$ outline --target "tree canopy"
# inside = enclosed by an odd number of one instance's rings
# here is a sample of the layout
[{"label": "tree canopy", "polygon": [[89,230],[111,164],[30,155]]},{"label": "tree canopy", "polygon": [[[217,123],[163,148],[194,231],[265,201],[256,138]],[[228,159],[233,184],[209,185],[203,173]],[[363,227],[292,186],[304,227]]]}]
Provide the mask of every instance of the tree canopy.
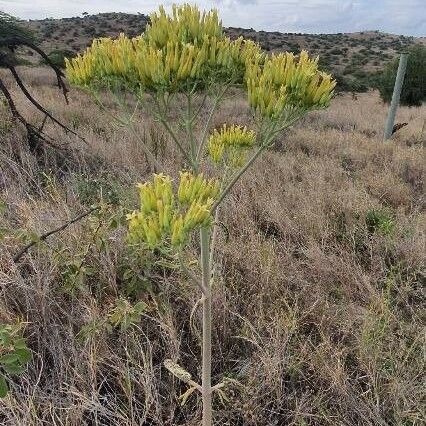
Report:
[{"label": "tree canopy", "polygon": [[[420,44],[417,44],[409,49],[409,54],[406,72],[400,100],[401,105],[410,106],[421,106],[426,100],[426,47]],[[378,88],[384,102],[390,102],[392,95],[399,62],[399,58],[396,59],[387,66],[378,80]]]}]

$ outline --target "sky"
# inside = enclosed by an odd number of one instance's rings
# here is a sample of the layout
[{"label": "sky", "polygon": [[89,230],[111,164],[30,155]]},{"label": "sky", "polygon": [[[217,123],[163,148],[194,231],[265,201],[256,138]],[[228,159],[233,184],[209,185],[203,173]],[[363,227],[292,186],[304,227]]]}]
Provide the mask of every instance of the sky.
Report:
[{"label": "sky", "polygon": [[[315,33],[353,32],[367,30],[378,30],[391,33],[418,36],[426,36],[426,0],[264,0],[199,0],[195,2],[203,9],[217,8],[220,12],[224,25],[269,31]],[[183,3],[186,1],[117,0],[0,0],[0,10],[24,19],[35,19],[80,16],[84,11],[93,14],[103,12],[120,12],[148,14],[162,4],[169,6],[173,3]]]}]

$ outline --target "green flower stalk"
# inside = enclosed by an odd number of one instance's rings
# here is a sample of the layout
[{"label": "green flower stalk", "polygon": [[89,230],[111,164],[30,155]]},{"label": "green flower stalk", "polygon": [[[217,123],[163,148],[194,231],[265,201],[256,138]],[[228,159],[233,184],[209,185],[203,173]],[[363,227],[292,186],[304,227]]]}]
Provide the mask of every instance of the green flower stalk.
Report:
[{"label": "green flower stalk", "polygon": [[[74,85],[95,90],[104,87],[112,90],[116,98],[123,92],[132,92],[143,107],[161,123],[178,149],[185,163],[186,171],[181,171],[178,183],[165,174],[155,174],[151,180],[139,185],[140,207],[128,216],[128,243],[162,254],[178,253],[182,269],[202,292],[201,304],[203,309],[202,376],[201,385],[192,380],[191,375],[172,360],[167,360],[164,367],[191,387],[181,397],[184,402],[196,390],[201,392],[203,408],[202,426],[211,426],[213,421],[212,394],[217,391],[222,396],[223,390],[230,380],[212,386],[212,281],[214,277],[215,247],[217,240],[220,206],[236,184],[262,153],[273,144],[277,135],[311,110],[325,108],[329,105],[336,84],[332,77],[318,69],[318,58],[313,59],[303,50],[299,56],[288,53],[266,55],[257,43],[239,38],[235,40],[226,37],[216,11],[202,12],[195,6],[173,6],[171,15],[162,7],[151,15],[151,22],[144,34],[132,39],[121,34],[115,41],[107,38],[95,40],[85,53],[67,62],[67,77]],[[231,86],[237,86],[246,90],[248,101],[258,125],[257,133],[242,126],[227,124],[211,132],[211,123],[223,97]],[[187,267],[183,255],[195,230],[200,232],[200,258],[198,274]],[[187,106],[175,120],[168,115],[175,93],[184,93]],[[207,167],[206,157],[212,160],[217,178],[207,178],[200,172]],[[158,169],[162,168],[147,146],[142,145],[147,158]],[[207,99],[212,101],[206,121],[201,113]],[[120,121],[131,126],[132,119]],[[204,129],[198,137],[197,130],[200,126]],[[196,105],[197,96],[203,99]],[[183,129],[184,136],[175,129]]]}]

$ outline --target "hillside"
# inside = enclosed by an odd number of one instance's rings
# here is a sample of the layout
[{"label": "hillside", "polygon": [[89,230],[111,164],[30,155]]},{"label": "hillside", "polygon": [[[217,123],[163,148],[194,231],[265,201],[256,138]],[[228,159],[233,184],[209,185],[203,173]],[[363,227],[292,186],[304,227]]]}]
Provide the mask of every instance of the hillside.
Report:
[{"label": "hillside", "polygon": [[[330,70],[333,74],[341,76],[349,83],[354,82],[350,87],[356,88],[363,85],[368,85],[369,76],[383,68],[385,64],[396,57],[400,51],[405,49],[415,43],[426,43],[426,38],[416,38],[371,31],[357,33],[337,34],[301,34],[259,31],[251,29],[235,28],[231,27],[225,31],[233,38],[240,36],[257,41],[268,51],[291,51],[298,52],[302,49],[307,49],[311,54],[319,55],[323,66]],[[48,52],[57,49],[70,51],[76,54],[91,44],[93,38],[102,37],[116,37],[119,33],[123,32],[130,36],[137,35],[144,31],[149,18],[143,14],[107,13],[59,19],[34,20],[27,22],[27,26],[34,31],[41,42],[41,46]],[[33,62],[39,59],[27,57]]]}]

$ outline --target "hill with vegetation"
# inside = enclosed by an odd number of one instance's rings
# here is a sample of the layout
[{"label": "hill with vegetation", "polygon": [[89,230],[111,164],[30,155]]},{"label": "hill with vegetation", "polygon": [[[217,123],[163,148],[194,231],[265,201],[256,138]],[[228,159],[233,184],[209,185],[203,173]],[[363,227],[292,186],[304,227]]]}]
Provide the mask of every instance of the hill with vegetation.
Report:
[{"label": "hill with vegetation", "polygon": [[[418,38],[384,33],[377,31],[369,31],[352,33],[320,34],[284,33],[277,32],[257,31],[249,29],[231,27],[226,30],[232,39],[241,36],[259,42],[264,49],[271,52],[284,51],[298,52],[302,49],[308,50],[311,54],[320,56],[322,67],[327,69],[335,75],[339,81],[341,90],[356,91],[363,91],[374,84],[374,76],[379,72],[402,51],[417,43],[426,44],[426,38]],[[70,55],[79,53],[92,43],[93,38],[106,37],[116,37],[122,32],[130,36],[135,36],[143,32],[149,20],[148,16],[141,14],[111,13],[103,13],[95,15],[57,19],[30,20],[26,24],[29,29],[33,30],[40,41],[41,47],[47,52],[62,51]],[[33,62],[39,59],[27,55],[27,60]]]}]

